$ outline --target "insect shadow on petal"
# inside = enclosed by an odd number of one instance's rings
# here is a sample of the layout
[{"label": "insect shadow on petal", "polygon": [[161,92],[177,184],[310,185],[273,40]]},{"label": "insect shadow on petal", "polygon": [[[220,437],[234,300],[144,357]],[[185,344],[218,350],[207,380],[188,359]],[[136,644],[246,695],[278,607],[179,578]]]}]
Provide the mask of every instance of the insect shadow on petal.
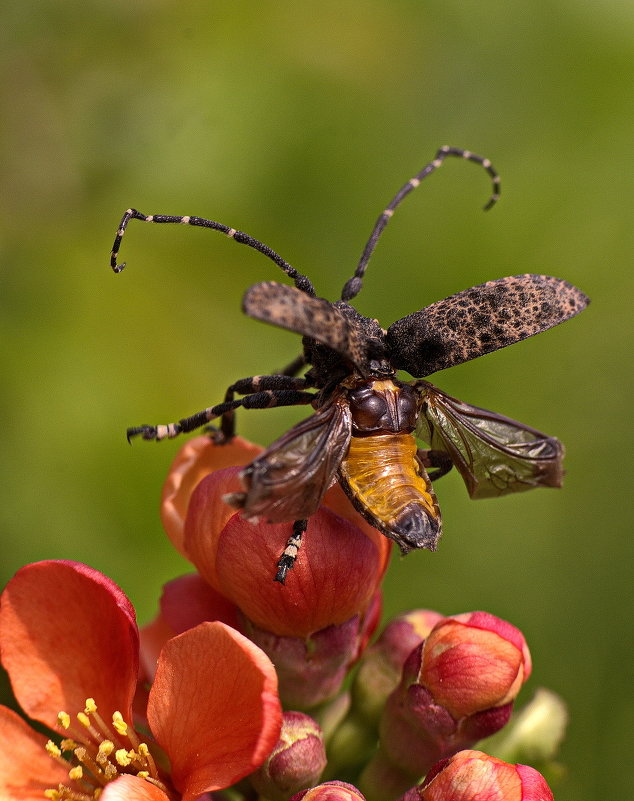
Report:
[{"label": "insect shadow on petal", "polygon": [[[493,192],[484,210],[494,205],[500,194],[500,179],[489,160],[459,148],[441,147],[430,162],[401,188],[378,218],[352,277],[345,283],[340,300],[333,302],[317,297],[311,281],[263,243],[245,233],[210,219],[190,216],[146,215],[132,208],[123,214],[111,255],[111,268],[119,273],[126,265],[116,263],[121,241],[130,220],[187,225],[213,229],[269,257],[294,283],[261,282],[246,290],[242,308],[248,316],[302,334],[303,353],[278,374],[246,377],[229,386],[222,402],[168,425],[143,425],[128,429],[128,436],[157,441],[191,431],[220,418],[220,427],[212,436],[227,442],[235,433],[234,410],[310,404],[315,412],[285,433],[241,472],[243,491],[225,498],[248,519],[293,523],[292,533],[277,566],[275,579],[283,584],[296,559],[308,519],[317,509],[327,489],[337,479],[358,511],[377,529],[397,543],[404,554],[415,548],[436,549],[441,532],[441,517],[432,482],[456,466],[472,498],[491,497],[538,487],[561,487],[564,448],[559,441],[517,421],[457,400],[423,379],[433,373],[489,353],[553,327],[582,311],[589,301],[585,294],[563,279],[534,274],[505,277],[472,287],[397,320],[385,331],[377,321],[363,316],[349,303],[360,291],[367,264],[385,227],[402,200],[450,156],[477,163],[490,175]],[[397,370],[404,370],[416,379],[408,382],[397,379]],[[429,446],[424,449],[417,447],[416,436]]]}]

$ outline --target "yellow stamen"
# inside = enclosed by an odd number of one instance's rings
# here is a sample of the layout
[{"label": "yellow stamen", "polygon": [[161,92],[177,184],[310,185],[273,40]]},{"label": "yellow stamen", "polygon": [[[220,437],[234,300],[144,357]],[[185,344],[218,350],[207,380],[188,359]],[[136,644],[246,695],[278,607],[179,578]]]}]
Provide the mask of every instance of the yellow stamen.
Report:
[{"label": "yellow stamen", "polygon": [[128,724],[124,721],[120,712],[116,711],[115,712],[112,717],[112,722],[116,732],[125,737],[128,733]]},{"label": "yellow stamen", "polygon": [[74,740],[69,738],[65,738],[60,742],[60,747],[62,751],[71,751],[78,747],[78,743]]},{"label": "yellow stamen", "polygon": [[89,717],[83,712],[79,712],[77,715],[77,719],[82,726],[87,730],[95,741],[99,742],[102,738],[100,733],[92,724]]},{"label": "yellow stamen", "polygon": [[67,729],[70,727],[70,723],[71,719],[69,714],[61,710],[58,714],[57,719],[59,724],[62,728]]},{"label": "yellow stamen", "polygon": [[85,707],[84,711],[86,715],[94,714],[97,710],[97,706],[93,698],[87,698]]},{"label": "yellow stamen", "polygon": [[50,756],[57,757],[61,757],[61,750],[53,741],[49,740],[48,741],[45,746],[45,749]]},{"label": "yellow stamen", "polygon": [[115,756],[117,763],[123,767],[127,767],[131,764],[132,760],[128,752],[124,749],[120,749],[116,751]]},{"label": "yellow stamen", "polygon": [[114,743],[110,740],[103,740],[100,744],[98,749],[99,753],[105,755],[107,758],[111,755],[115,748]]},{"label": "yellow stamen", "polygon": [[48,788],[43,796],[50,801],[97,801],[104,787],[119,776],[126,774],[135,775],[150,782],[169,795],[169,789],[159,780],[160,775],[147,743],[141,742],[134,728],[128,725],[118,710],[112,715],[112,726],[107,726],[99,714],[94,698],[90,697],[85,700],[84,710],[76,714],[75,721],[64,711],[59,712],[57,720],[59,728],[69,730],[70,737],[65,737],[58,746],[52,739],[45,746],[47,753],[68,770],[69,784],[61,784],[56,788]]},{"label": "yellow stamen", "polygon": [[118,769],[112,763],[108,763],[105,767],[104,772],[106,782],[112,781],[120,775]]},{"label": "yellow stamen", "polygon": [[152,755],[146,743],[140,743],[137,750],[139,754],[144,760],[148,767],[151,775],[156,778],[158,777],[158,772],[156,764]]}]

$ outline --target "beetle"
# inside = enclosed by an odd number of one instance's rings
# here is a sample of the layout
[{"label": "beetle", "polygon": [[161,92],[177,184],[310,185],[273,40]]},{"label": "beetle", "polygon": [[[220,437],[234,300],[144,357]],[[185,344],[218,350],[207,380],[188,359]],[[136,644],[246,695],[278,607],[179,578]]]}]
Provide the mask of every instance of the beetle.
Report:
[{"label": "beetle", "polygon": [[[345,283],[340,300],[333,302],[318,297],[312,283],[264,243],[238,230],[209,219],[189,216],[147,215],[129,208],[121,220],[111,255],[111,268],[118,273],[126,266],[117,262],[121,241],[130,220],[191,225],[216,230],[270,258],[294,281],[294,286],[268,281],[251,286],[243,297],[243,311],[250,317],[302,334],[303,353],[278,374],[254,376],[235,381],[227,390],[223,402],[168,425],[142,425],[128,429],[127,436],[157,441],[197,429],[220,417],[220,426],[213,434],[218,441],[228,441],[235,433],[234,410],[306,404],[315,412],[285,433],[241,472],[243,491],[225,497],[246,519],[293,523],[293,530],[278,564],[275,579],[283,584],[296,559],[308,519],[317,509],[327,489],[337,479],[357,510],[377,529],[397,543],[404,554],[415,548],[436,549],[441,532],[441,515],[432,483],[456,466],[472,498],[497,496],[538,487],[561,487],[564,449],[558,440],[517,421],[453,398],[424,379],[432,373],[495,351],[557,325],[582,311],[590,301],[584,293],[563,279],[531,273],[492,280],[450,296],[382,328],[377,320],[364,317],[349,303],[360,291],[367,264],[385,227],[403,199],[450,156],[478,163],[490,176],[493,192],[484,210],[491,208],[500,196],[500,180],[490,161],[469,151],[443,146],[426,166],[401,188],[378,218],[352,277]],[[405,382],[396,375],[400,369],[415,378]],[[417,437],[430,447],[418,448]]]}]

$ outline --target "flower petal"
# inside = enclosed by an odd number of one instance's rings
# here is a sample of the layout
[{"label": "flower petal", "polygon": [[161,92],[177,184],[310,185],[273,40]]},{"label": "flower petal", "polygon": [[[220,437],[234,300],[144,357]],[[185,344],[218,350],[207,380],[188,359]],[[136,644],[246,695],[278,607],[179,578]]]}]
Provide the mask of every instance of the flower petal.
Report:
[{"label": "flower petal", "polygon": [[10,709],[0,705],[0,798],[4,801],[42,801],[44,789],[57,788],[58,784],[68,780],[68,772],[50,757],[44,749],[48,738],[32,730],[25,721]]},{"label": "flower petal", "polygon": [[173,630],[175,634],[179,634],[205,621],[220,620],[235,629],[238,629],[238,611],[236,606],[215,590],[197,573],[192,573],[176,578],[164,585],[160,603],[161,613],[166,622]]},{"label": "flower petal", "polygon": [[188,441],[178,452],[169,472],[162,491],[161,510],[162,523],[172,542],[182,555],[187,556],[184,544],[184,523],[190,498],[196,486],[204,477],[213,472],[227,467],[244,465],[251,462],[263,449],[237,436],[229,442],[221,445],[215,443],[208,436],[200,436]]},{"label": "flower petal", "polygon": [[378,548],[358,527],[323,506],[310,518],[298,558],[284,585],[274,581],[275,567],[293,527],[289,524],[253,524],[236,515],[230,519],[219,538],[216,565],[220,591],[237,605],[248,619],[258,627],[281,636],[305,637],[330,625],[342,623],[365,611],[382,577],[382,560]]},{"label": "flower petal", "polygon": [[156,786],[144,779],[131,775],[123,775],[107,785],[99,797],[101,801],[170,801],[170,797]]},{"label": "flower petal", "polygon": [[235,605],[218,593],[196,572],[176,578],[164,585],[160,603],[160,612],[152,622],[141,629],[141,662],[146,680],[152,682],[161,649],[169,639],[205,621],[219,620],[238,630],[238,611]]},{"label": "flower petal", "polygon": [[138,632],[133,608],[122,590],[101,573],[82,564],[68,561],[45,561],[24,566],[8,584],[2,595],[0,609],[0,637],[2,661],[9,674],[16,698],[27,714],[54,729],[61,709],[72,715],[83,710],[88,697],[94,698],[103,717],[109,717],[117,709],[129,720],[138,672]]},{"label": "flower petal", "polygon": [[277,741],[281,726],[281,708],[277,692],[277,678],[272,664],[266,655],[245,637],[219,621],[204,623],[170,640],[163,649],[150,695],[148,717],[153,734],[170,757],[173,783],[183,796],[183,801],[190,801],[205,792],[228,787],[251,772],[263,762]]},{"label": "flower petal", "polygon": [[239,491],[243,488],[239,478],[240,467],[231,467],[211,473],[200,481],[190,499],[185,525],[183,546],[185,549],[187,558],[191,560],[205,580],[216,589],[220,589],[216,568],[216,560],[219,537],[227,522],[237,514],[236,510],[224,502],[223,498],[225,494]]}]

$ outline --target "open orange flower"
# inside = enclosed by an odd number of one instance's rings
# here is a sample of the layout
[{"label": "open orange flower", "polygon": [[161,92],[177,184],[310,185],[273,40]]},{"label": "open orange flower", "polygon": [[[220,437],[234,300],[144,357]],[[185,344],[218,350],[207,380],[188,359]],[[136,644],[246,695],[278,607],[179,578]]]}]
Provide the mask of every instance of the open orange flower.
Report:
[{"label": "open orange flower", "polygon": [[0,599],[0,642],[2,661],[10,677],[15,696],[27,714],[64,738],[58,745],[33,730],[11,710],[0,707],[0,797],[12,801],[41,799],[44,791],[55,801],[101,793],[102,800],[191,801],[203,793],[230,786],[262,763],[278,739],[281,723],[276,674],[270,660],[257,646],[222,622],[203,623],[168,641],[161,653],[146,709],[151,738],[132,727],[132,706],[138,681],[139,637],[133,608],[124,593],[106,577],[85,565],[64,561],[46,561],[26,566],[10,581]]}]

